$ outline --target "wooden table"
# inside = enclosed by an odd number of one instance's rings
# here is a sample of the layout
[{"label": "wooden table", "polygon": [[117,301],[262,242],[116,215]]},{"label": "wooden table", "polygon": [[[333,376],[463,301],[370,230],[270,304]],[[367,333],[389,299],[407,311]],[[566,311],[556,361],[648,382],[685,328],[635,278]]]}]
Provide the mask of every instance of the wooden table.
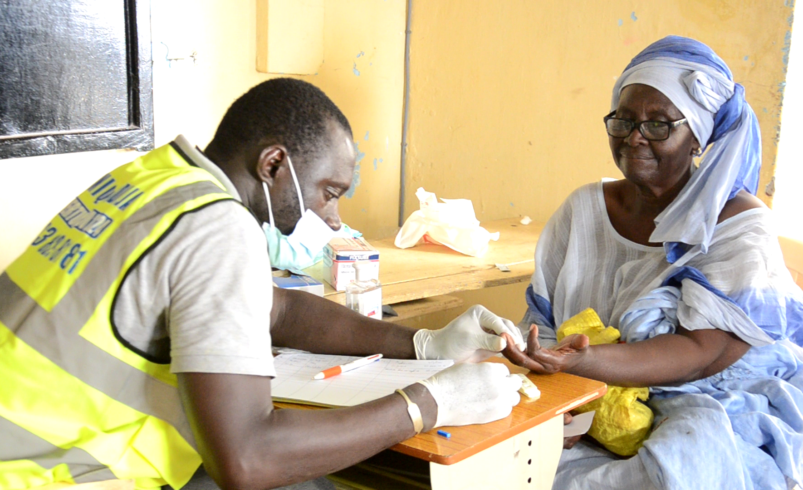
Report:
[{"label": "wooden table", "polygon": [[[452,435],[448,439],[438,435],[436,430],[420,434],[393,447],[393,450],[429,462],[431,489],[436,490],[541,489],[551,489],[561,452],[563,440],[563,413],[604,395],[607,389],[605,383],[563,373],[551,375],[536,375],[511,364],[505,359],[493,358],[485,362],[498,362],[506,364],[512,372],[526,373],[541,391],[541,398],[532,402],[523,397],[508,417],[488,424],[441,428]],[[320,408],[284,403],[274,403],[279,408]]]},{"label": "wooden table", "polygon": [[[479,289],[523,282],[530,279],[534,270],[533,258],[536,244],[544,225],[534,222],[523,226],[518,217],[504,220],[481,223],[490,232],[500,232],[500,240],[490,242],[488,252],[482,257],[477,258],[466,256],[441,245],[423,244],[407,249],[399,249],[394,244],[395,237],[369,242],[379,251],[380,261],[379,279],[382,286],[383,303],[391,305],[436,297],[459,291]],[[304,271],[324,284],[326,298],[345,305],[345,293],[335,291],[323,278],[323,265],[320,263]],[[502,272],[495,264],[507,264],[511,272]],[[443,308],[443,304],[433,304],[433,308]]]},{"label": "wooden table", "polygon": [[[527,374],[542,393],[538,400],[530,401],[523,397],[509,417],[488,424],[446,428],[452,436],[448,439],[437,435],[436,431],[421,434],[394,447],[394,450],[429,461],[432,489],[464,490],[500,488],[509,489],[551,489],[563,445],[563,413],[604,395],[608,388],[604,383],[563,373],[552,375]],[[512,372],[528,373],[525,369],[511,365],[508,361],[495,358],[490,362],[504,362]]]}]

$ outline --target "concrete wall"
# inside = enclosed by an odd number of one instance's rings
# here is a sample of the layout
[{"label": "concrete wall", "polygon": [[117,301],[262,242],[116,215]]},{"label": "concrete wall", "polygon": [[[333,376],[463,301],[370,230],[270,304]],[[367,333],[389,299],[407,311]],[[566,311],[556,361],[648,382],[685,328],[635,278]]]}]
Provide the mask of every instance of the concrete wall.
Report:
[{"label": "concrete wall", "polygon": [[[371,236],[393,234],[398,219],[400,147],[402,115],[406,0],[325,0],[324,60],[317,74],[300,77],[322,88],[346,114],[353,128],[359,159],[353,188],[340,204],[344,221]],[[256,72],[256,0],[160,0],[152,2],[152,19],[156,146],[164,145],[181,132],[202,149],[213,135],[219,120],[233,100],[254,85],[273,76]],[[0,160],[0,271],[21,252],[53,215],[81,191],[110,169],[136,158],[137,152],[102,151],[18,159]]]}]

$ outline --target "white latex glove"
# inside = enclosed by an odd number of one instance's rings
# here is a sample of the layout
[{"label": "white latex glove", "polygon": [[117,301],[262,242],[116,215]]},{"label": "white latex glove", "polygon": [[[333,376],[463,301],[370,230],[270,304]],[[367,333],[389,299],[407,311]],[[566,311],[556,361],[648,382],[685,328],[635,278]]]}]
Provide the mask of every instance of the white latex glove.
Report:
[{"label": "white latex glove", "polygon": [[452,359],[457,363],[475,363],[483,360],[503,350],[506,346],[506,341],[499,335],[504,332],[509,334],[522,351],[526,348],[521,332],[510,320],[504,319],[492,313],[481,305],[474,305],[443,328],[438,330],[421,329],[415,334],[413,339],[417,358],[421,360],[437,360]]},{"label": "white latex glove", "polygon": [[519,403],[521,397],[517,391],[521,386],[521,379],[517,376],[511,376],[506,365],[495,363],[455,365],[440,372],[425,380],[419,382],[427,388],[435,400],[438,408],[436,422],[434,427],[453,426],[488,423],[505,417],[511,413],[512,407]]}]

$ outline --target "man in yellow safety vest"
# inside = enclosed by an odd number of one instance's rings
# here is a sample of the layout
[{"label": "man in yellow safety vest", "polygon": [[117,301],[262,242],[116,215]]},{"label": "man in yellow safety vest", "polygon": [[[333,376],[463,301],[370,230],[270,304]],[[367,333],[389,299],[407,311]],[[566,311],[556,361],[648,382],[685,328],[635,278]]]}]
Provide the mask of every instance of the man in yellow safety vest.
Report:
[{"label": "man in yellow safety vest", "polygon": [[[386,357],[475,361],[504,349],[503,331],[519,342],[522,336],[511,323],[475,306],[439,331],[415,330],[374,320],[313,295],[272,288],[270,257],[293,261],[322,245],[310,245],[341,227],[337,202],[350,188],[356,159],[348,120],[324,93],[304,81],[274,78],[253,88],[230,106],[209,146],[203,152],[182,137],[102,176],[58,213],[0,277],[0,489],[34,488],[54,482],[85,482],[115,478],[135,480],[137,488],[184,487],[202,463],[211,478],[223,488],[274,488],[310,480],[358,462],[419,432],[438,426],[489,422],[506,416],[518,401],[517,382],[502,365],[462,363],[387,397],[355,407],[322,411],[272,410],[270,381],[275,375],[271,346],[285,346],[314,352],[359,355],[383,353]],[[308,488],[324,488],[328,483],[317,480]]]}]

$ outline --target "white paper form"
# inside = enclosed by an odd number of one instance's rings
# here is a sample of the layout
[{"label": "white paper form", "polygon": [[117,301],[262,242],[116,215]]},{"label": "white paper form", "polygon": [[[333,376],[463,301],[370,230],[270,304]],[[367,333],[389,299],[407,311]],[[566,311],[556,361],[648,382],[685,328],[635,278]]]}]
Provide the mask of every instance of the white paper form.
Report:
[{"label": "white paper form", "polygon": [[564,438],[572,437],[585,434],[591,427],[595,413],[595,411],[590,411],[584,413],[572,416],[572,420],[568,425],[564,425]]},{"label": "white paper form", "polygon": [[383,359],[346,373],[322,380],[312,380],[313,376],[325,369],[352,361],[360,357],[294,353],[278,355],[274,360],[277,375],[272,381],[272,398],[277,401],[283,401],[339,407],[354,406],[386,396],[399,389],[429,377],[453,364],[452,360],[434,361]]}]

